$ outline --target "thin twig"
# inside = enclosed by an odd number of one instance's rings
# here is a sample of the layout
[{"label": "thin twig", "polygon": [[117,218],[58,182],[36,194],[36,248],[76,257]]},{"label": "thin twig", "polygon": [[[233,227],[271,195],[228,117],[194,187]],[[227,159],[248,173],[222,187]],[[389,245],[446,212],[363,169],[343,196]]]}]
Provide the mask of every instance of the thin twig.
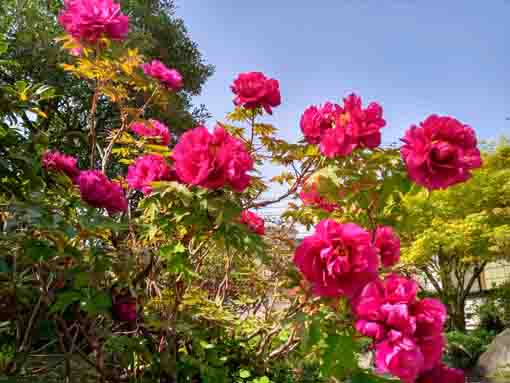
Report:
[{"label": "thin twig", "polygon": [[294,327],[287,341],[278,348],[270,353],[268,359],[273,359],[282,356],[285,352],[289,350],[295,341],[295,337],[297,332],[297,328],[295,327]]},{"label": "thin twig", "polygon": [[91,109],[89,113],[89,145],[91,153],[90,154],[90,166],[93,170],[95,168],[96,150],[96,144],[97,140],[96,131],[96,118],[95,118],[99,96],[99,87],[96,83],[96,87],[92,98],[92,102]]},{"label": "thin twig", "polygon": [[102,162],[102,172],[105,173],[107,168],[110,157],[112,153],[113,147],[120,136],[127,128],[128,127],[126,114],[123,110],[121,113],[121,127],[115,134],[110,141],[104,153],[103,159]]},{"label": "thin twig", "polygon": [[276,199],[259,202],[250,204],[247,208],[260,208],[277,203],[292,195],[297,192],[298,189],[301,184],[307,173],[310,169],[312,165],[312,161],[306,165],[301,174],[295,181],[289,190]]},{"label": "thin twig", "polygon": [[36,317],[39,311],[42,301],[42,295],[40,295],[38,300],[33,310],[27,326],[25,332],[24,337],[19,349],[19,352],[23,352],[28,343],[30,338],[30,334]]}]

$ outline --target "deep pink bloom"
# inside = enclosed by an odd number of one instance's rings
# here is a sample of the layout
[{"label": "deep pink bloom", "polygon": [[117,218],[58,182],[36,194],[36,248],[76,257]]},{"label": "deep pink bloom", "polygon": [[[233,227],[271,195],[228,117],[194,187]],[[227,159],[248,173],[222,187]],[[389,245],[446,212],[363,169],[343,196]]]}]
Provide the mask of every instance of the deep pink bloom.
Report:
[{"label": "deep pink bloom", "polygon": [[433,298],[425,298],[416,302],[412,307],[412,314],[416,317],[417,325],[417,335],[424,336],[439,335],[442,331],[447,318],[447,312],[446,308],[442,302]]},{"label": "deep pink bloom", "polygon": [[358,318],[375,321],[381,321],[386,319],[388,315],[389,307],[382,311],[383,305],[388,304],[395,306],[397,304],[411,304],[415,301],[418,288],[416,282],[399,275],[391,274],[383,281],[376,279],[365,286],[355,298],[352,302],[353,311]]},{"label": "deep pink bloom", "polygon": [[82,199],[90,205],[97,208],[106,208],[110,214],[111,213],[126,211],[128,206],[122,187],[118,183],[110,181],[103,173],[97,170],[88,170],[86,171],[82,171],[77,178],[77,183],[79,187]]},{"label": "deep pink bloom", "polygon": [[242,106],[247,109],[254,109],[260,107],[264,108],[267,113],[272,114],[272,107],[276,107],[280,105],[281,101],[281,97],[279,87],[279,83],[277,80],[268,78],[262,73],[258,72],[249,72],[245,73],[242,73],[236,78],[231,86],[231,90],[235,94],[234,103],[237,106]]},{"label": "deep pink bloom", "polygon": [[458,369],[452,368],[440,363],[420,376],[417,381],[417,383],[465,383],[466,379],[463,371]]},{"label": "deep pink bloom", "polygon": [[414,303],[418,289],[418,285],[415,281],[399,275],[395,274],[391,274],[385,278],[384,282],[383,282],[385,294],[385,298],[388,303],[403,303],[410,304]]},{"label": "deep pink bloom", "polygon": [[404,303],[393,304],[387,303],[382,305],[380,310],[384,318],[385,325],[391,327],[391,328],[408,335],[413,335],[416,329],[416,318],[410,314],[408,305]]},{"label": "deep pink bloom", "polygon": [[417,343],[422,351],[424,356],[424,364],[423,371],[433,368],[436,364],[440,362],[445,345],[445,337],[441,334],[427,337],[417,337]]},{"label": "deep pink bloom", "polygon": [[316,185],[312,185],[300,191],[299,196],[305,206],[311,206],[322,209],[329,212],[333,212],[339,206],[335,203],[329,202],[321,196],[318,190]]},{"label": "deep pink bloom", "polygon": [[245,146],[242,142],[225,131],[221,126],[217,126],[212,134],[202,125],[183,134],[174,149],[173,156],[178,177],[182,182],[211,189],[221,188],[227,184],[236,191],[241,192],[249,185],[251,177],[246,173],[253,168],[253,161]]},{"label": "deep pink bloom", "polygon": [[393,274],[386,277],[383,281],[376,279],[365,286],[356,298],[351,301],[352,309],[356,319],[355,327],[363,335],[373,338],[376,343],[376,364],[379,372],[391,374],[398,377],[405,382],[413,382],[419,374],[431,368],[439,362],[445,345],[444,337],[441,333],[446,317],[446,311],[439,301],[427,298],[421,301],[415,301],[418,287],[415,281],[398,275]]},{"label": "deep pink bloom", "polygon": [[77,167],[77,158],[61,153],[57,151],[46,151],[42,157],[42,166],[47,170],[53,170],[62,172],[66,174],[69,178],[73,179],[79,174],[79,170]]},{"label": "deep pink bloom", "polygon": [[139,157],[128,169],[128,173],[126,179],[128,184],[131,188],[139,190],[146,194],[150,194],[152,190],[151,183],[155,181],[170,180],[171,178],[171,169],[164,157],[160,155],[147,154],[147,155]]},{"label": "deep pink bloom", "polygon": [[342,224],[330,219],[321,221],[316,227],[313,235],[306,237],[296,250],[294,262],[307,280],[313,285],[314,293],[321,296],[333,296],[344,295],[351,298],[368,283],[377,277],[378,260],[375,251],[370,242],[370,234],[360,227],[352,223]]},{"label": "deep pink bloom", "polygon": [[124,297],[118,297],[112,305],[112,312],[114,317],[118,320],[128,322],[132,322],[136,321],[137,317],[136,302],[136,298],[132,297],[128,297],[122,296]]},{"label": "deep pink bloom", "polygon": [[385,302],[385,297],[384,286],[381,280],[376,279],[363,287],[363,288],[353,301],[351,306],[356,317],[365,319],[371,321],[380,321],[384,320],[384,316],[380,309]]},{"label": "deep pink bloom", "polygon": [[264,219],[258,215],[250,211],[246,210],[241,213],[241,222],[247,225],[250,229],[252,231],[257,234],[262,235],[264,235],[265,231],[264,223]]},{"label": "deep pink bloom", "polygon": [[361,319],[355,322],[355,327],[358,332],[363,335],[367,337],[373,338],[374,340],[379,341],[383,339],[386,334],[386,329],[384,325],[380,323]]},{"label": "deep pink bloom", "polygon": [[406,383],[413,383],[423,369],[424,363],[424,355],[416,343],[412,339],[392,330],[386,340],[376,345],[376,366],[379,373],[388,373],[399,378]]},{"label": "deep pink bloom", "polygon": [[153,60],[149,63],[147,63],[140,65],[146,75],[150,77],[154,78],[158,80],[168,89],[176,91],[180,90],[183,86],[183,78],[181,74],[175,69],[171,69],[169,68],[159,60]]},{"label": "deep pink bloom", "polygon": [[306,140],[311,144],[318,144],[320,141],[323,134],[328,130],[334,128],[338,117],[343,112],[339,105],[327,102],[322,106],[311,106],[305,110],[301,117],[300,124],[301,131],[302,131]]},{"label": "deep pink bloom", "polygon": [[132,131],[140,136],[149,137],[158,137],[161,145],[167,146],[170,142],[170,135],[168,127],[159,121],[152,119],[145,122],[135,122],[130,125],[131,132]]},{"label": "deep pink bloom", "polygon": [[127,36],[129,28],[129,18],[121,12],[120,5],[111,0],[64,0],[64,8],[60,13],[58,19],[65,31],[75,38],[92,44],[97,42],[102,36],[113,40],[123,40]]},{"label": "deep pink bloom", "polygon": [[381,226],[377,228],[375,235],[375,246],[378,250],[381,262],[384,267],[390,267],[394,265],[399,261],[400,257],[400,240],[398,236],[391,227],[387,226]]},{"label": "deep pink bloom", "polygon": [[355,94],[350,94],[348,97],[344,98],[343,114],[344,114],[340,120],[341,123],[352,126],[353,134],[356,138],[356,144],[360,147],[374,148],[379,146],[381,142],[381,128],[385,126],[386,122],[382,117],[383,111],[381,106],[377,103],[370,103],[367,108],[363,109],[361,98]]},{"label": "deep pink bloom", "polygon": [[468,180],[471,176],[471,170],[478,168],[482,165],[480,151],[476,148],[477,142],[474,130],[470,127],[453,118],[431,115],[418,127],[413,125],[401,140],[405,143],[401,148],[401,155],[406,164],[409,176],[416,183],[430,189],[446,188],[452,185]]},{"label": "deep pink bloom", "polygon": [[320,150],[323,155],[330,158],[339,157],[343,157],[351,154],[357,145],[356,138],[353,131],[353,127],[351,124],[344,126],[337,124],[335,128],[329,129],[322,135],[320,143]]}]

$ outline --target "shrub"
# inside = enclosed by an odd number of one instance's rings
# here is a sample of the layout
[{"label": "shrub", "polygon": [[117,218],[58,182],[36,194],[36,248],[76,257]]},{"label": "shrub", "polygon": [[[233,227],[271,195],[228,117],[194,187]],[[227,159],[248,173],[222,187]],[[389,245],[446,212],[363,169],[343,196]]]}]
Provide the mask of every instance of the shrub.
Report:
[{"label": "shrub", "polygon": [[504,329],[510,326],[510,280],[505,282],[492,291],[490,296],[477,308],[476,313],[480,319],[480,323],[479,327],[491,331],[500,332]]},{"label": "shrub", "polygon": [[476,363],[480,355],[485,352],[488,346],[495,336],[495,332],[482,329],[478,329],[476,330],[465,333],[458,331],[452,331],[447,333],[447,349],[444,357],[447,362],[448,363],[458,368],[467,369],[472,368]]}]

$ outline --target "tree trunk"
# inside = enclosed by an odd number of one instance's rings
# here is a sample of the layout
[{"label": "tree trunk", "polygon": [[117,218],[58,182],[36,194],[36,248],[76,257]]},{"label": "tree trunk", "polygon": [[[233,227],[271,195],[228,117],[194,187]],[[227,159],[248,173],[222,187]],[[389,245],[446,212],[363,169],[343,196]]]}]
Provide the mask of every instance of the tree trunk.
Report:
[{"label": "tree trunk", "polygon": [[464,332],[466,331],[465,308],[465,301],[461,301],[457,302],[452,302],[448,305],[449,325],[450,328],[456,330]]}]

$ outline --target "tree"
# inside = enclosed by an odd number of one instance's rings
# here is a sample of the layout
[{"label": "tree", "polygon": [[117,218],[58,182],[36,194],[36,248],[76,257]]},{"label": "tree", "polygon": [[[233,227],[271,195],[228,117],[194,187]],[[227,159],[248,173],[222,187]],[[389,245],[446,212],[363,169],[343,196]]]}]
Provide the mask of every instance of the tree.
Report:
[{"label": "tree", "polygon": [[[56,19],[62,5],[62,0],[51,1],[41,0],[29,1],[7,0],[2,3],[2,13],[0,17],[0,32],[9,47],[4,57],[18,64],[8,71],[0,70],[0,83],[13,85],[15,81],[23,80],[33,84],[42,83],[53,88],[56,94],[67,96],[49,100],[42,105],[42,110],[50,117],[35,122],[22,113],[29,133],[34,134],[43,132],[48,136],[51,146],[59,147],[66,144],[66,151],[82,154],[83,148],[88,146],[90,135],[87,125],[87,116],[90,109],[94,85],[77,79],[64,72],[60,67],[61,63],[69,62],[69,55],[62,50],[56,39],[64,34]],[[172,97],[165,107],[148,107],[144,114],[149,118],[158,118],[167,122],[174,132],[181,132],[194,126],[197,120],[201,120],[209,116],[203,106],[193,107],[191,103],[191,97],[200,93],[203,85],[213,72],[213,67],[205,63],[196,43],[190,39],[183,21],[174,15],[175,6],[173,1],[165,0],[158,1],[128,0],[122,4],[125,13],[130,17],[132,27],[127,45],[132,44],[141,47],[141,53],[148,58],[157,58],[170,67],[178,69],[185,79],[184,91]],[[119,111],[111,106],[103,97],[98,100],[96,129],[98,141],[102,142],[120,121]],[[138,101],[139,105],[145,101],[141,97]]]},{"label": "tree", "polygon": [[510,240],[510,147],[504,142],[494,150],[486,153],[483,167],[475,172],[473,178],[467,182],[443,191],[410,193],[403,197],[401,201],[400,221],[398,226],[405,241],[404,254],[404,265],[413,267],[424,276],[444,302],[448,304],[452,327],[465,331],[465,302],[488,262],[509,259],[508,245]]}]

